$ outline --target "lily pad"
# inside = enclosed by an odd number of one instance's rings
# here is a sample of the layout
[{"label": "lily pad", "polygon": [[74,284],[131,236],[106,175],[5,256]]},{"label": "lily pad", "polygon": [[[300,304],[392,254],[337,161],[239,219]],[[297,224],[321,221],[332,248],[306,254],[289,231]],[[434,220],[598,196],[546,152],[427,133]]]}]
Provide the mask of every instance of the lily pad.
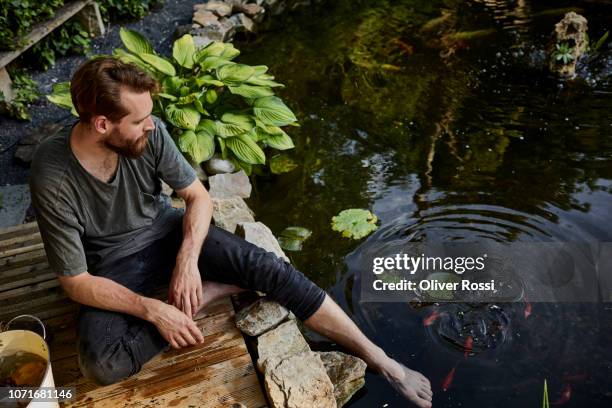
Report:
[{"label": "lily pad", "polygon": [[367,210],[363,209],[347,209],[342,211],[336,216],[332,217],[332,229],[342,233],[342,236],[355,239],[359,239],[365,237],[378,228],[376,224],[378,218],[374,214]]},{"label": "lily pad", "polygon": [[302,227],[293,226],[287,228],[281,232],[279,237],[277,239],[282,249],[289,251],[298,251],[302,249],[302,243],[312,235],[312,231]]}]

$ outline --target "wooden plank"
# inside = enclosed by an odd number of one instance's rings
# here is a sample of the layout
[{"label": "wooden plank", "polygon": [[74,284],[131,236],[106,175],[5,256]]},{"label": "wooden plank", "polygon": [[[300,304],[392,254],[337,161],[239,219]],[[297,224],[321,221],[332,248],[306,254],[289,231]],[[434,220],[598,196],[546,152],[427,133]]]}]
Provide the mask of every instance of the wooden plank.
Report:
[{"label": "wooden plank", "polygon": [[43,262],[47,262],[47,258],[43,248],[35,251],[16,255],[4,258],[0,258],[0,272],[29,265],[37,264]]},{"label": "wooden plank", "polygon": [[29,34],[24,37],[25,44],[19,49],[12,51],[0,53],[0,67],[4,67],[51,32],[73,16],[82,9],[94,0],[76,0],[66,4],[56,12],[53,18],[44,22],[37,24]]},{"label": "wooden plank", "polygon": [[[0,306],[5,301],[16,301],[17,298],[27,296],[31,298],[38,295],[36,292],[40,292],[56,288],[60,286],[59,281],[52,272],[51,274],[45,274],[50,276],[50,278],[33,283],[23,284],[24,280],[15,281],[15,289],[6,290],[6,287],[0,286]],[[35,278],[27,279],[28,282]]]},{"label": "wooden plank", "polygon": [[19,314],[25,313],[34,315],[44,321],[48,319],[69,313],[75,313],[78,308],[78,304],[68,299],[61,299],[52,303],[40,304],[35,307],[17,310],[7,313],[6,314],[4,308],[0,310],[0,321],[7,321]]},{"label": "wooden plank", "polygon": [[[55,320],[48,320],[44,322],[47,326],[50,333],[51,343],[49,344],[52,362],[72,356],[75,357],[77,353],[75,345],[76,343],[76,316],[71,316],[71,320],[58,321],[56,317]],[[213,334],[221,330],[226,330],[230,325],[233,320],[228,317],[233,315],[233,311],[231,307],[225,299],[220,302],[218,301],[208,306],[197,314],[194,319],[205,334]],[[58,325],[63,323],[64,327],[59,328]],[[206,321],[198,322],[203,319],[207,319]]]},{"label": "wooden plank", "polygon": [[0,241],[0,250],[4,251],[5,250],[32,245],[42,242],[41,233],[37,231],[31,233],[19,235],[20,236],[13,237]]},{"label": "wooden plank", "polygon": [[38,231],[38,227],[37,222],[30,222],[0,229],[0,240],[4,240],[13,237],[34,232]]},{"label": "wooden plank", "polygon": [[138,374],[112,386],[100,387],[84,378],[79,369],[78,362],[75,356],[52,361],[54,377],[57,386],[76,386],[79,395],[104,388],[101,392],[112,394],[119,392],[112,387],[124,386],[132,380],[132,385],[154,378],[166,372],[174,372],[179,373],[187,369],[195,363],[204,364],[212,364],[230,359],[248,353],[242,337],[235,327],[232,320],[232,324],[219,325],[214,332],[204,336],[205,343],[190,347],[176,350],[172,349],[164,353],[159,354],[143,366]]},{"label": "wooden plank", "polygon": [[[179,376],[165,377],[163,375],[135,386],[127,385],[122,386],[121,392],[110,395],[105,398],[98,398],[90,393],[86,395],[82,395],[80,400],[69,406],[86,406],[92,403],[97,407],[113,407],[126,406],[131,407],[154,406],[188,406],[187,400],[196,401],[195,406],[226,406],[215,402],[222,400],[229,402],[232,398],[232,394],[253,386],[256,379],[252,362],[248,354],[243,354],[232,359],[205,366],[201,365],[195,365],[188,371]],[[251,402],[248,406],[260,406],[262,398],[260,390],[259,398],[249,395]],[[234,398],[234,402],[240,401]],[[214,394],[215,398],[210,398]]]},{"label": "wooden plank", "polygon": [[31,245],[24,247],[17,248],[6,250],[0,251],[0,258],[4,258],[11,257],[15,255],[26,254],[24,253],[34,252],[38,250],[44,250],[44,245],[41,243],[37,244]]}]

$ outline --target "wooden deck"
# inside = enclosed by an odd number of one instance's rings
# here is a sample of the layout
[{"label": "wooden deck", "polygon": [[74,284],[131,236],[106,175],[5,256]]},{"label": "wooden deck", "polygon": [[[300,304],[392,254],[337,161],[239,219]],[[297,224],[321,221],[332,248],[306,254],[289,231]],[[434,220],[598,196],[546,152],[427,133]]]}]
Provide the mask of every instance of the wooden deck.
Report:
[{"label": "wooden deck", "polygon": [[241,403],[248,407],[258,408],[267,405],[243,336],[234,325],[234,310],[230,299],[226,298],[209,306],[195,317],[205,336],[204,344],[188,348],[162,353],[147,363],[139,373],[117,384],[109,386],[97,386],[82,377],[77,363],[75,340],[75,319],[78,305],[67,298],[53,272],[49,270],[40,235],[36,222],[0,230],[0,322],[5,322],[17,315],[26,313],[35,315],[43,320],[47,328],[53,370],[56,386],[76,386],[76,398],[62,407],[170,407],[231,407],[233,403]]}]

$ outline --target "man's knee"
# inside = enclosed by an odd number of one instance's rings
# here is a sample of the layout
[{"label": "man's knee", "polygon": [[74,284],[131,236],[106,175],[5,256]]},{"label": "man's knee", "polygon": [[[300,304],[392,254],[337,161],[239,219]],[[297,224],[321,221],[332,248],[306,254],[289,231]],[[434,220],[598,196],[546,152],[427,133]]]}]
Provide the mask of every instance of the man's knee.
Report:
[{"label": "man's knee", "polygon": [[79,350],[79,363],[80,369],[84,377],[100,385],[109,385],[120,381],[139,371],[140,367],[136,367],[133,358],[127,350],[122,350],[120,346],[112,353],[93,352],[90,350]]}]

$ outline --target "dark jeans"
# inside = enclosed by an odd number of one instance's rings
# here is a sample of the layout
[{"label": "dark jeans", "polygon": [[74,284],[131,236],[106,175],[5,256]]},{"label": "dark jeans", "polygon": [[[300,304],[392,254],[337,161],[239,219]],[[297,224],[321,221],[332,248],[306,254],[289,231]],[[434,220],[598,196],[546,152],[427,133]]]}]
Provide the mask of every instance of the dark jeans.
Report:
[{"label": "dark jeans", "polygon": [[[298,319],[306,320],[319,308],[325,298],[325,292],[287,262],[231,233],[211,225],[201,251],[198,264],[203,279],[235,285],[244,288],[261,291],[293,312]],[[82,305],[79,313],[77,339],[79,365],[84,377],[104,385],[114,383],[138,372],[145,363],[169,345],[153,324],[130,315],[95,308]],[[182,225],[160,240],[156,241],[140,252],[115,262],[94,274],[109,278],[143,295],[151,295],[156,288],[169,282],[173,269],[176,256],[182,240]]]}]

